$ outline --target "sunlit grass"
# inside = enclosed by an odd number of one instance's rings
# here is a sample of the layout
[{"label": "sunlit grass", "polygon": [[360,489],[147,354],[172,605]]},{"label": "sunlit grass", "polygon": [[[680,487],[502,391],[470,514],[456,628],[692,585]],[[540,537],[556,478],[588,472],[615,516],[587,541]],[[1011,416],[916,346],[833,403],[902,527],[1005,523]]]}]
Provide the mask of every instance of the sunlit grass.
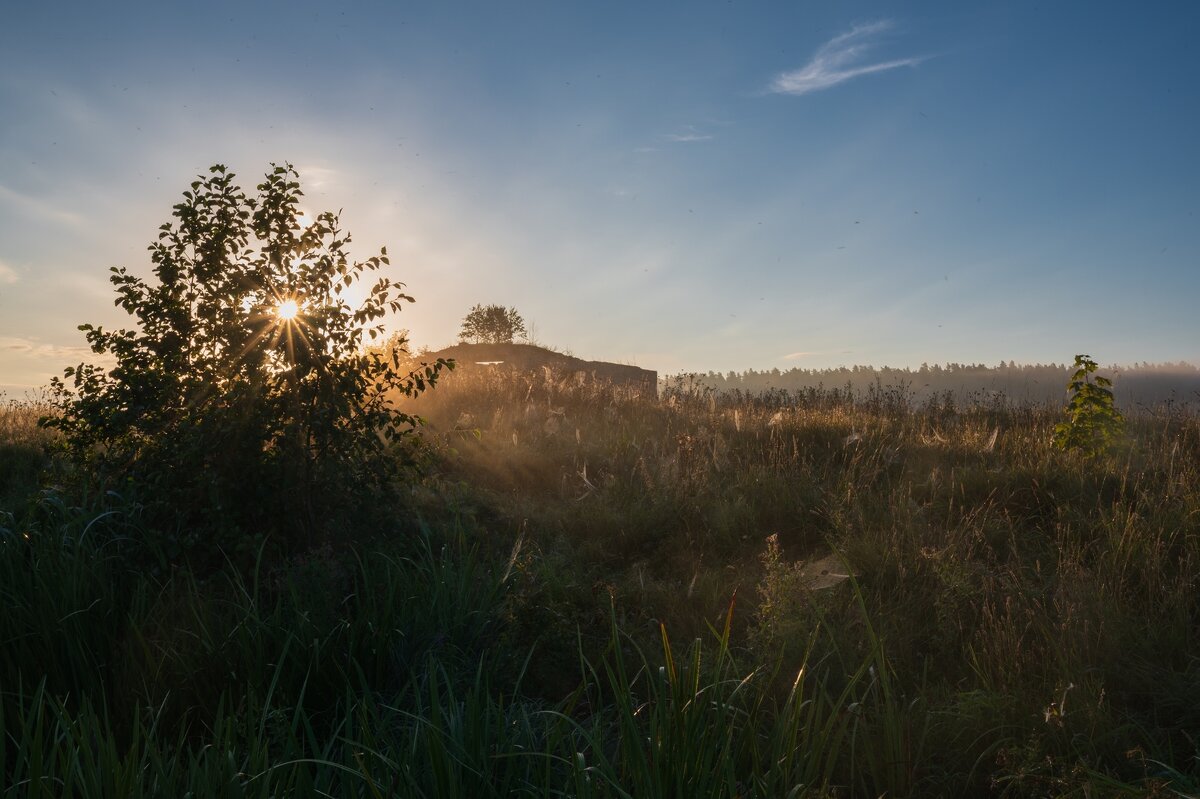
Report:
[{"label": "sunlit grass", "polygon": [[[456,504],[510,529],[527,529],[544,560],[527,587],[531,633],[547,620],[540,607],[564,603],[585,608],[599,583],[638,624],[661,622],[698,636],[732,591],[766,591],[738,617],[762,658],[801,658],[800,644],[816,619],[825,619],[845,648],[864,645],[845,601],[804,590],[799,581],[764,575],[760,557],[770,536],[779,542],[781,564],[799,564],[835,549],[859,576],[864,600],[888,646],[901,690],[926,702],[934,720],[928,735],[952,748],[928,747],[925,768],[954,792],[990,784],[988,774],[1006,774],[1008,791],[1067,790],[1078,767],[1128,777],[1142,768],[1125,753],[1149,750],[1184,771],[1200,766],[1189,730],[1200,728],[1196,690],[1183,688],[1197,671],[1193,620],[1200,612],[1195,586],[1200,572],[1200,417],[1174,406],[1137,414],[1115,454],[1095,462],[1054,450],[1050,436],[1062,413],[1058,407],[1015,405],[993,396],[978,404],[943,395],[919,406],[900,388],[850,395],[837,391],[721,396],[682,382],[656,402],[569,375],[537,374],[514,379],[495,369],[456,373],[418,406],[448,450],[448,476],[474,488]],[[1068,715],[1046,715],[1071,684]]]}]

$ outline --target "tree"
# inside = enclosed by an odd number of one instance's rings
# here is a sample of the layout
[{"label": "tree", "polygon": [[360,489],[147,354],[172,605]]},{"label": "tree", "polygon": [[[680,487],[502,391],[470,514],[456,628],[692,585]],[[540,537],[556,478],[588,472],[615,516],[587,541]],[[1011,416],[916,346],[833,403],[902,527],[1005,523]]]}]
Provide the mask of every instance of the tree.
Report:
[{"label": "tree", "polygon": [[393,443],[411,433],[417,421],[397,403],[433,384],[448,362],[440,361],[414,372],[403,370],[398,352],[368,351],[365,338],[376,339],[384,330],[379,320],[413,299],[385,276],[376,280],[359,308],[345,301],[346,289],[389,263],[386,249],[360,263],[349,259],[350,236],[340,229],[338,216],[328,211],[305,223],[298,205],[303,194],[292,165],[273,166],[251,198],[222,164],[194,180],[149,248],[154,279],[146,281],[117,266],[111,269],[117,304],[135,318],[132,328],[109,331],[87,324],[81,326],[94,353],[116,359],[111,370],[81,363],[54,381],[56,414],[43,422],[62,431],[69,453],[100,486],[137,493],[157,529],[182,531],[170,541],[174,555],[203,543],[212,547],[255,546],[266,532],[299,543],[321,535],[341,510],[357,505],[362,491],[385,488],[401,468]]},{"label": "tree", "polygon": [[1076,370],[1069,381],[1068,390],[1071,396],[1066,409],[1067,419],[1054,427],[1053,444],[1061,450],[1078,449],[1088,456],[1094,456],[1106,451],[1112,446],[1124,429],[1124,418],[1116,408],[1110,379],[1100,376],[1091,377],[1097,369],[1097,363],[1086,355],[1077,355],[1074,364]]},{"label": "tree", "polygon": [[515,337],[527,335],[524,321],[515,308],[498,305],[483,306],[478,304],[472,307],[464,319],[459,336],[461,341],[476,343],[512,343]]}]

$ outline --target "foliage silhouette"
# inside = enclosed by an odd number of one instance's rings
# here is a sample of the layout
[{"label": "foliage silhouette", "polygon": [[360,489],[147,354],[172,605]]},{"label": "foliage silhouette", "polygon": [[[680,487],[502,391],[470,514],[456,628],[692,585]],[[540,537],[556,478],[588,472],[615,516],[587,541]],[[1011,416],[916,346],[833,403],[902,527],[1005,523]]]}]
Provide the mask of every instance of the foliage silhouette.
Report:
[{"label": "foliage silhouette", "polygon": [[1074,364],[1076,368],[1068,386],[1071,396],[1066,409],[1067,419],[1054,427],[1053,442],[1056,447],[1063,450],[1077,449],[1090,456],[1097,455],[1111,448],[1124,429],[1124,420],[1120,412],[1115,407],[1111,380],[1102,376],[1093,376],[1098,364],[1086,355],[1077,355]]},{"label": "foliage silhouette", "polygon": [[477,304],[471,308],[463,321],[459,336],[461,341],[473,343],[512,343],[517,336],[524,337],[526,333],[525,322],[515,308],[498,305],[481,306]]},{"label": "foliage silhouette", "polygon": [[53,382],[56,412],[42,423],[62,431],[67,450],[93,488],[137,491],[164,539],[167,558],[198,553],[212,557],[235,548],[252,554],[268,533],[286,544],[309,543],[330,533],[333,520],[360,503],[361,492],[387,489],[405,462],[398,444],[418,422],[396,404],[434,384],[446,361],[407,371],[398,352],[371,351],[364,345],[382,334],[381,319],[411,300],[400,284],[379,276],[358,308],[348,304],[346,290],[389,263],[385,249],[362,262],[351,261],[337,215],[326,211],[308,222],[299,206],[303,194],[294,167],[273,165],[253,196],[247,196],[223,164],[194,180],[150,247],[154,279],[148,282],[117,266],[111,269],[117,304],[136,319],[133,328],[109,331],[89,324],[81,325],[94,352],[116,359],[112,369],[81,363]]}]

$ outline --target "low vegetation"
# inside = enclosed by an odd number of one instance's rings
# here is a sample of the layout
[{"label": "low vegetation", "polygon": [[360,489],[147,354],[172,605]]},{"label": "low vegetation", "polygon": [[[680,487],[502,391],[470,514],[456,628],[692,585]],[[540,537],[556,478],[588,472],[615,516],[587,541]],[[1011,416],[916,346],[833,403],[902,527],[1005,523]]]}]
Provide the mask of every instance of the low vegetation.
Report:
[{"label": "low vegetation", "polygon": [[[1130,417],[1123,448],[1096,456],[1057,449],[1051,441],[1062,410],[1005,404],[957,407],[947,399],[913,408],[902,391],[728,398],[679,380],[658,399],[564,375],[463,370],[409,407],[427,418],[425,474],[391,512],[410,520],[411,534],[357,535],[279,560],[198,578],[183,568],[157,574],[133,569],[135,549],[155,546],[138,506],[112,494],[80,503],[48,489],[6,515],[0,577],[5,778],[22,795],[338,795],[813,796],[1044,795],[1190,795],[1200,786],[1195,730],[1200,729],[1197,577],[1200,565],[1200,419],[1181,410]],[[803,566],[821,558],[844,565],[818,581]],[[39,435],[10,421],[7,436]]]},{"label": "low vegetation", "polygon": [[[334,288],[377,262],[350,263],[332,215],[299,227],[292,171],[277,168],[250,200],[217,168],[185,197],[155,252],[156,285],[114,272],[119,302],[139,318],[137,332],[87,330],[94,347],[117,357],[112,372],[76,367],[50,400],[0,404],[0,772],[5,796],[442,796],[645,797],[1190,796],[1200,792],[1200,415],[1176,404],[1120,416],[1082,355],[1068,409],[941,394],[917,404],[908,386],[721,393],[685,377],[656,392],[543,368],[531,373],[475,365],[444,375],[445,364],[406,361],[399,340],[371,350],[368,335],[394,287],[378,282],[363,310],[350,309]],[[226,298],[228,271],[244,294]]]},{"label": "low vegetation", "polygon": [[[748,663],[794,678],[802,663],[822,662],[844,676],[882,648],[894,686],[908,782],[887,795],[983,791],[1044,795],[1128,784],[1130,792],[1169,782],[1192,791],[1197,767],[1197,582],[1200,571],[1200,418],[1175,406],[1130,417],[1122,445],[1100,454],[1054,447],[1054,429],[1064,418],[1062,407],[1011,405],[1001,397],[961,408],[950,395],[914,407],[904,390],[721,396],[690,382],[676,381],[657,402],[561,376],[462,375],[420,402],[433,423],[481,428],[481,438],[460,435],[443,461],[443,480],[465,492],[462,508],[491,528],[526,532],[538,565],[514,593],[530,604],[513,622],[531,624],[526,641],[561,619],[595,631],[605,603],[590,601],[597,591],[612,596],[631,630],[658,625],[701,639],[737,590],[734,637]],[[814,591],[802,565],[834,551],[856,578]]]}]

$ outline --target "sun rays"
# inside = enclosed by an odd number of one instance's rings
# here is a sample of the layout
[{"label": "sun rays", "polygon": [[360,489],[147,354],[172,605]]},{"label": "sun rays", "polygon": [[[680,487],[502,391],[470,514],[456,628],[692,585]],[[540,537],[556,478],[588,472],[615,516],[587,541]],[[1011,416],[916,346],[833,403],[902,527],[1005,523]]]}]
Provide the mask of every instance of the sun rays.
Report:
[{"label": "sun rays", "polygon": [[298,304],[295,299],[285,299],[276,306],[275,312],[277,317],[284,322],[288,322],[295,319],[299,313],[300,309]]},{"label": "sun rays", "polygon": [[302,354],[311,349],[312,345],[305,330],[310,324],[303,301],[295,296],[280,294],[263,303],[247,297],[242,306],[248,316],[248,321],[254,330],[253,335],[247,340],[238,356],[238,361],[246,358],[251,351],[261,348],[274,355],[268,356],[269,360],[277,359],[271,368],[276,371],[285,371],[294,367]]}]

